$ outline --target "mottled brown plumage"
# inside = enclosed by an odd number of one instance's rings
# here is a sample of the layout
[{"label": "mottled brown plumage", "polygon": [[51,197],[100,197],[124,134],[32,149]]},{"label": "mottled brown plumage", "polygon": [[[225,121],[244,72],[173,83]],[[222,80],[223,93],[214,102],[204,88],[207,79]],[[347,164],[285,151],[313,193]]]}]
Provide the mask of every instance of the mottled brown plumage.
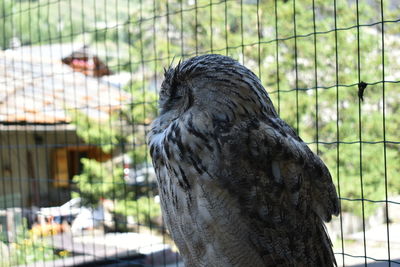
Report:
[{"label": "mottled brown plumage", "polygon": [[339,213],[339,204],[335,188],[328,170],[319,157],[315,155],[287,124],[279,118],[267,93],[256,76],[249,70],[229,57],[217,55],[205,55],[192,58],[166,71],[160,94],[160,115],[152,124],[149,140],[152,159],[157,175],[164,221],[188,266],[333,266],[335,262],[331,243],[322,221],[330,222],[331,216]]}]

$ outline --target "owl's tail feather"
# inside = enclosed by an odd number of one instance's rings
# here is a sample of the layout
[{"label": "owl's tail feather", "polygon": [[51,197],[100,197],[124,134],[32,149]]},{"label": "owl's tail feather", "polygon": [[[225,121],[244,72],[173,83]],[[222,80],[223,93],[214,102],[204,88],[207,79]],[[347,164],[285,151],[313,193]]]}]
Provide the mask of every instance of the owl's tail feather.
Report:
[{"label": "owl's tail feather", "polygon": [[320,242],[318,242],[324,246],[321,249],[321,253],[324,260],[322,261],[326,263],[327,264],[323,266],[335,266],[337,267],[337,263],[335,257],[332,246],[334,246],[333,245],[327,231],[325,224],[321,222],[318,227],[318,229],[320,233],[319,238],[320,236]]}]

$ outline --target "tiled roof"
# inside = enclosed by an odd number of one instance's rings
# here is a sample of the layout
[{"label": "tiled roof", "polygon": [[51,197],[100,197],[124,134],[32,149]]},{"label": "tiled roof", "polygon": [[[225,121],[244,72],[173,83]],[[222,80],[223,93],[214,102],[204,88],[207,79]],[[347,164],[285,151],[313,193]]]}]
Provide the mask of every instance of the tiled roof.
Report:
[{"label": "tiled roof", "polygon": [[67,123],[71,121],[67,111],[79,110],[93,119],[103,120],[108,118],[111,111],[120,109],[130,101],[130,95],[124,91],[98,78],[89,77],[79,72],[75,72],[68,66],[62,63],[60,57],[52,58],[47,55],[32,53],[35,49],[22,49],[14,51],[0,51],[0,124],[46,124]]}]

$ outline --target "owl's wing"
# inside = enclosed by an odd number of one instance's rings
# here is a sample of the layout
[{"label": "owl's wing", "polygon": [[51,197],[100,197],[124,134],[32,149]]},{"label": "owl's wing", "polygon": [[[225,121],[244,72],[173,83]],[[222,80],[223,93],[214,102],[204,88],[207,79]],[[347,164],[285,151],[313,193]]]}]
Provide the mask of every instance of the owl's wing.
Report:
[{"label": "owl's wing", "polygon": [[[324,231],[322,220],[329,221],[332,215],[339,213],[339,205],[334,185],[328,170],[324,164],[295,133],[288,125],[278,118],[248,118],[235,122],[225,121],[216,116],[212,122],[213,127],[198,127],[205,121],[203,116],[188,117],[187,122],[174,121],[168,129],[168,133],[151,137],[150,146],[159,185],[164,218],[169,229],[183,254],[195,263],[198,256],[206,261],[219,263],[211,266],[248,266],[246,265],[223,265],[219,260],[228,255],[227,259],[235,259],[245,262],[259,262],[250,266],[331,266],[334,259],[329,238]],[[213,244],[214,248],[209,247],[205,244]]]},{"label": "owl's wing", "polygon": [[[330,221],[333,215],[339,214],[339,203],[335,188],[328,170],[320,158],[311,151],[308,147],[285,122],[278,118],[261,118],[254,117],[228,125],[222,124],[215,129],[215,135],[218,145],[214,152],[220,151],[219,156],[215,156],[214,160],[217,164],[207,164],[209,176],[214,183],[218,183],[218,187],[228,192],[240,215],[240,221],[249,227],[247,231],[251,242],[263,257],[265,262],[272,262],[274,266],[333,266],[335,259],[331,246],[331,242],[326,232],[322,221]],[[237,221],[231,230],[240,229]],[[208,186],[207,191],[212,193],[214,187]],[[208,159],[204,154],[201,159]],[[215,165],[214,170],[210,167]]]},{"label": "owl's wing", "polygon": [[249,139],[250,141],[249,152],[254,160],[260,164],[259,167],[264,168],[264,172],[276,185],[280,185],[283,189],[280,194],[285,194],[289,201],[300,210],[302,209],[306,210],[310,208],[322,219],[328,223],[331,219],[332,215],[338,215],[340,207],[335,187],[328,169],[320,158],[310,150],[308,146],[299,138],[292,128],[279,118],[269,118],[263,121],[258,121],[249,127]]}]

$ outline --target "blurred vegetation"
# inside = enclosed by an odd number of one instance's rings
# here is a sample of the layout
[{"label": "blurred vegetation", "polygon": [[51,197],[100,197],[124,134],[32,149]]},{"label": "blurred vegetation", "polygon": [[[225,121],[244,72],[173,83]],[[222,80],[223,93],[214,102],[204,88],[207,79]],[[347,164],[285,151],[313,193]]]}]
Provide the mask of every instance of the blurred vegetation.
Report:
[{"label": "blurred vegetation", "polygon": [[117,219],[120,215],[123,219],[122,223],[116,220],[116,230],[127,230],[126,222],[129,216],[133,217],[136,225],[144,225],[152,227],[160,221],[161,212],[159,204],[155,203],[153,185],[147,180],[144,185],[134,184],[129,184],[124,180],[123,169],[118,165],[110,161],[106,163],[101,163],[95,160],[83,158],[81,161],[83,165],[83,170],[82,174],[74,176],[73,181],[78,188],[78,192],[73,192],[71,197],[81,197],[83,201],[83,205],[91,207],[96,207],[99,203],[101,199],[109,199],[113,201],[115,206],[113,211]]},{"label": "blurred vegetation", "polygon": [[[86,141],[91,140],[104,144],[104,151],[112,151],[123,146],[123,151],[132,157],[134,167],[149,161],[145,140],[146,126],[156,114],[156,97],[158,88],[162,79],[163,67],[169,66],[174,57],[184,59],[197,54],[210,53],[225,54],[237,59],[255,72],[261,79],[282,118],[290,123],[304,140],[321,156],[328,166],[342,198],[354,200],[362,198],[361,187],[366,199],[377,201],[385,199],[385,174],[390,195],[400,194],[399,164],[400,150],[399,139],[400,119],[398,115],[400,96],[398,88],[400,77],[400,37],[398,33],[400,6],[396,1],[384,1],[383,8],[384,19],[387,23],[382,24],[380,0],[360,1],[357,12],[356,1],[341,0],[333,1],[278,1],[234,0],[228,1],[206,0],[111,1],[79,0],[49,2],[44,0],[33,1],[20,1],[0,0],[0,46],[4,49],[10,47],[11,40],[16,37],[25,45],[34,45],[52,42],[83,41],[91,44],[114,71],[128,71],[132,73],[131,85],[125,89],[133,94],[133,102],[117,117],[132,128],[127,134],[122,127],[117,131],[114,122],[99,125],[84,118],[76,118],[72,121],[78,126],[78,134]],[[89,167],[75,180],[84,192],[85,182],[97,180],[99,189],[91,188],[96,192],[117,194],[119,184],[103,185],[101,181],[109,179],[99,171],[103,168],[99,165],[97,171]],[[342,200],[343,210],[362,215],[361,201]],[[358,97],[358,84],[361,80],[367,83],[363,103]],[[367,201],[365,205],[365,215],[370,216],[378,205]],[[384,51],[382,45],[382,30],[384,26],[384,34]],[[119,174],[111,174],[117,180]],[[385,154],[384,138],[387,142]],[[389,82],[382,83],[383,78]]]},{"label": "blurred vegetation", "polygon": [[102,163],[92,159],[81,158],[81,162],[83,165],[83,171],[81,175],[77,175],[72,179],[79,189],[79,193],[72,197],[81,197],[85,206],[94,206],[98,205],[101,198],[106,199],[123,199],[127,196],[128,200],[130,196],[125,188],[125,182],[123,179],[123,171],[121,167],[116,166],[114,167],[111,162],[107,163]]},{"label": "blurred vegetation", "polygon": [[155,202],[154,198],[144,197],[140,197],[137,201],[125,200],[118,200],[116,204],[116,208],[115,212],[118,214],[122,214],[126,217],[133,216],[135,221],[138,225],[155,225],[159,223],[161,216],[161,212],[159,203]]},{"label": "blurred vegetation", "polygon": [[88,117],[82,112],[79,111],[69,112],[71,119],[71,123],[78,126],[77,131],[78,136],[84,140],[88,144],[97,145],[101,146],[102,150],[107,153],[110,153],[113,148],[117,145],[123,143],[125,141],[122,135],[118,132],[116,127],[111,124],[117,120],[116,116],[112,116],[106,121],[97,121]]},{"label": "blurred vegetation", "polygon": [[32,230],[28,230],[28,228],[26,220],[23,220],[23,222],[16,231],[17,235],[14,242],[8,242],[5,237],[0,237],[0,248],[2,256],[0,262],[0,266],[7,266],[26,265],[31,264],[38,261],[46,261],[60,259],[60,258],[68,256],[69,252],[64,250],[60,251],[54,249],[49,241],[41,236],[36,235]]}]

